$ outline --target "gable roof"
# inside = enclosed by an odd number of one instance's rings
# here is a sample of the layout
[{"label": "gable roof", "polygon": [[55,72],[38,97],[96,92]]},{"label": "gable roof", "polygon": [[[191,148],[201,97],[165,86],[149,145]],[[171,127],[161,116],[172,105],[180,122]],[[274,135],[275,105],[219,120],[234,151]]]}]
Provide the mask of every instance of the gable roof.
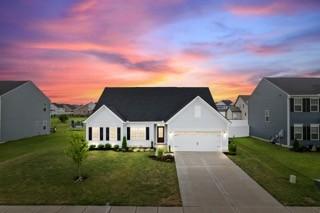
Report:
[{"label": "gable roof", "polygon": [[237,103],[240,98],[245,102],[248,103],[248,101],[250,97],[250,95],[239,95],[236,100],[234,105]]},{"label": "gable roof", "polygon": [[231,100],[222,100],[217,103],[223,103],[227,106],[229,106],[233,103],[232,102]]},{"label": "gable roof", "polygon": [[199,96],[215,109],[216,107],[210,92],[209,88],[205,87],[112,87],[110,88],[105,88],[96,106],[94,111],[105,105],[123,120],[126,121],[166,121],[169,119],[187,104],[196,97]]},{"label": "gable roof", "polygon": [[310,78],[290,77],[284,77],[274,78],[268,77],[266,79],[290,95],[316,95],[320,94],[320,78]]},{"label": "gable roof", "polygon": [[29,81],[0,81],[0,96],[3,95],[8,92],[14,89],[27,82]]}]

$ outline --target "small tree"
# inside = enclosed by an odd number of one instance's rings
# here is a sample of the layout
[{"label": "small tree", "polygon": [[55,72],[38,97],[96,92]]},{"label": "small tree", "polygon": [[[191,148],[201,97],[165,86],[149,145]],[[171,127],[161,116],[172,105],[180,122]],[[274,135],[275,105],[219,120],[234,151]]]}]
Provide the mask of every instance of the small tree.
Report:
[{"label": "small tree", "polygon": [[127,144],[127,140],[125,136],[124,136],[122,140],[122,150],[127,151],[127,147],[128,149]]},{"label": "small tree", "polygon": [[68,116],[63,114],[64,115],[59,115],[59,118],[60,122],[64,123],[68,120]]},{"label": "small tree", "polygon": [[236,155],[237,151],[237,146],[235,142],[231,142],[228,146],[229,152],[230,154],[235,155]]},{"label": "small tree", "polygon": [[78,174],[78,176],[75,182],[78,182],[83,180],[83,177],[81,173],[81,168],[83,161],[87,158],[89,149],[88,144],[81,135],[77,134],[75,134],[71,136],[70,146],[67,148],[65,152],[67,156],[71,158],[76,165]]}]

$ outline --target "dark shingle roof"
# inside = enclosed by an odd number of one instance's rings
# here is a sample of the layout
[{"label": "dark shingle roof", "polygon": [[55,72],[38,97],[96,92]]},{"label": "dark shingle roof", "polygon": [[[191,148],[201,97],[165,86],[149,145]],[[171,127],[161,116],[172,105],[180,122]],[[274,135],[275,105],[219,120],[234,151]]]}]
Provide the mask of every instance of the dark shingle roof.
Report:
[{"label": "dark shingle roof", "polygon": [[203,87],[128,87],[116,88],[105,88],[95,108],[95,110],[99,109],[102,105],[105,105],[116,114],[124,121],[166,121],[197,96],[199,96],[203,99],[210,105],[215,108],[216,108],[215,104],[210,92],[209,88]]},{"label": "dark shingle roof", "polygon": [[320,78],[298,78],[294,77],[288,78],[284,78],[279,77],[281,78],[266,78],[267,80],[271,82],[290,95],[313,95],[320,94]]},{"label": "dark shingle roof", "polygon": [[13,89],[27,82],[28,81],[0,81],[0,96],[3,95]]}]

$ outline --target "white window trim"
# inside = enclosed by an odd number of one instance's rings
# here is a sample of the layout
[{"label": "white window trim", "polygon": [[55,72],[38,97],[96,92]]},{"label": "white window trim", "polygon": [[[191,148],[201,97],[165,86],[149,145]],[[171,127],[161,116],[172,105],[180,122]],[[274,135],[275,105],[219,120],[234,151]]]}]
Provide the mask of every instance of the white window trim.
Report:
[{"label": "white window trim", "polygon": [[[302,112],[303,110],[303,100],[304,99],[295,97],[294,100],[294,112]],[[301,106],[301,110],[300,111],[296,111],[296,107],[295,109],[296,106]],[[301,102],[301,104],[297,104],[296,101],[296,100],[300,100]]]},{"label": "white window trim", "polygon": [[[319,124],[310,124],[310,140],[313,141],[318,141],[319,139]],[[312,139],[312,135],[311,128],[314,127],[318,128],[317,135],[318,136],[317,139]]]},{"label": "white window trim", "polygon": [[[303,124],[294,124],[294,139],[298,140],[299,141],[303,141],[303,136],[304,138],[303,131]],[[301,135],[301,139],[296,139],[295,136],[295,128],[298,127],[302,128]]]},{"label": "white window trim", "polygon": [[[270,118],[271,118],[270,114],[270,110],[264,110],[264,121],[268,123],[270,122]],[[268,117],[268,120],[265,119]]]},{"label": "white window trim", "polygon": [[[319,99],[317,98],[310,98],[310,112],[319,112]],[[317,110],[316,111],[312,111],[312,106],[317,106]],[[317,104],[312,104],[312,100],[316,100],[317,102]]]}]

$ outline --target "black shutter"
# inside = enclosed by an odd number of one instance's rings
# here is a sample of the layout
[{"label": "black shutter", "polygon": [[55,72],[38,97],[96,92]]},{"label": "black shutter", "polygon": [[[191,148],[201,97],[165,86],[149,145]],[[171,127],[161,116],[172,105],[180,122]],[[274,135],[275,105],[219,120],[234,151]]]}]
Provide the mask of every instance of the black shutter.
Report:
[{"label": "black shutter", "polygon": [[149,127],[146,127],[146,140],[149,140],[150,136],[149,135]]},{"label": "black shutter", "polygon": [[130,140],[130,127],[127,127],[127,140]]},{"label": "black shutter", "polygon": [[109,141],[109,127],[106,127],[106,141]]},{"label": "black shutter", "polygon": [[292,125],[290,128],[290,136],[291,140],[292,140],[296,139],[294,137],[294,128]]},{"label": "black shutter", "polygon": [[290,98],[290,112],[294,112],[294,99],[292,98]]},{"label": "black shutter", "polygon": [[92,139],[92,127],[89,127],[88,130],[88,140],[91,141]]},{"label": "black shutter", "polygon": [[121,129],[119,126],[117,129],[117,140],[120,141],[121,139]]},{"label": "black shutter", "polygon": [[303,140],[306,140],[307,138],[307,130],[306,125],[303,125]]},{"label": "black shutter", "polygon": [[308,98],[304,98],[303,101],[303,112],[310,112],[310,99]]},{"label": "black shutter", "polygon": [[103,141],[103,127],[100,127],[100,141]]},{"label": "black shutter", "polygon": [[310,125],[308,125],[310,124],[306,125],[306,134],[307,132],[306,136],[306,140],[310,140]]}]

